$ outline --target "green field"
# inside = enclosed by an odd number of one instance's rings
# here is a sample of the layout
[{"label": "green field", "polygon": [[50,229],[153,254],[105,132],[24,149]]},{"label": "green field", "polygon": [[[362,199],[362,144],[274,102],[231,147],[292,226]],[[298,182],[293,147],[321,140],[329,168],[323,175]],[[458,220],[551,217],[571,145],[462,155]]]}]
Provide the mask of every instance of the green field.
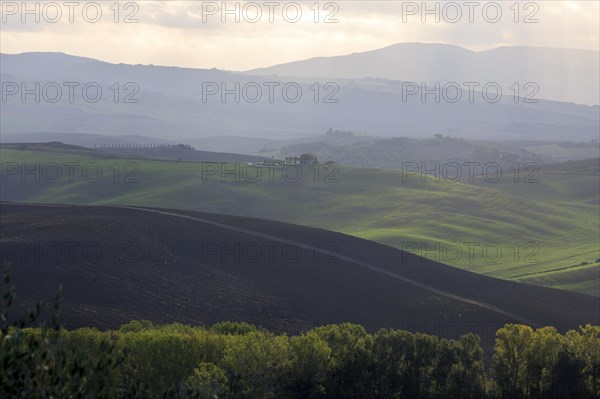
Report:
[{"label": "green field", "polygon": [[[244,180],[236,183],[231,175],[224,184],[218,175],[208,177],[204,183],[201,163],[140,160],[110,159],[72,153],[3,149],[0,153],[4,173],[9,162],[27,165],[72,162],[83,164],[94,162],[101,166],[103,175],[96,183],[86,182],[81,177],[81,168],[75,168],[75,181],[71,183],[64,174],[60,182],[34,182],[31,175],[25,183],[19,180],[20,174],[9,176],[2,183],[2,199],[12,201],[101,205],[134,205],[185,209],[266,218],[337,231],[383,243],[437,260],[450,265],[491,276],[581,292],[598,296],[600,291],[599,182],[597,160],[544,168],[536,174],[537,183],[515,183],[513,173],[507,173],[497,184],[478,179],[474,183],[445,181],[436,182],[430,177],[424,184],[417,175],[406,176],[405,182],[400,171],[370,169],[341,166],[334,177],[338,182],[323,183],[324,179],[333,169],[321,169],[316,183],[313,169],[305,169],[301,180],[295,183],[286,182],[281,176],[281,169],[274,169],[274,182],[268,182],[269,169],[263,167],[263,177],[257,184]],[[139,182],[123,183],[124,178],[132,169],[123,169],[128,162],[134,162],[138,170],[132,178]],[[117,161],[120,172],[116,183],[114,172]]]},{"label": "green field", "polygon": [[597,146],[590,145],[584,146],[579,146],[571,148],[554,144],[545,144],[543,145],[525,147],[524,149],[530,152],[537,154],[551,156],[560,159],[584,159],[596,157],[598,156],[599,150]]}]

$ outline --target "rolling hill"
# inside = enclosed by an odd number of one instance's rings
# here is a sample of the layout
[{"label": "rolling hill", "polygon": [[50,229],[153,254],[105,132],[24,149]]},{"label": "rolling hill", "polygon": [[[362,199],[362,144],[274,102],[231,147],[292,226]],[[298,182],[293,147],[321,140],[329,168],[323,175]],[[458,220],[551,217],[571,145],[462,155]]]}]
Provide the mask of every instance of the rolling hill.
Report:
[{"label": "rolling hill", "polygon": [[[424,183],[420,174],[405,175],[400,171],[359,168],[340,165],[337,170],[332,166],[321,165],[317,176],[314,169],[303,170],[304,176],[296,182],[283,180],[280,168],[262,168],[263,177],[256,183],[245,178],[235,181],[235,176],[222,176],[218,169],[234,171],[242,164],[206,165],[200,163],[118,159],[107,159],[92,155],[72,154],[56,151],[24,151],[2,148],[3,174],[1,196],[2,201],[99,205],[123,205],[172,208],[256,217],[327,229],[374,241],[477,273],[510,280],[523,281],[600,296],[598,207],[599,199],[598,160],[543,166],[535,174],[536,183],[523,182],[531,171],[521,171],[517,184],[513,172],[507,171],[499,182],[491,183],[479,177],[474,182],[439,180],[429,177]],[[62,178],[54,182],[7,169],[11,161],[16,167],[58,164],[77,162],[80,166],[71,182],[66,169]],[[83,178],[81,168],[88,164],[104,171],[104,175],[96,180]]]},{"label": "rolling hill", "polygon": [[362,324],[370,330],[386,327],[423,331],[449,337],[469,331],[476,332],[491,344],[495,329],[508,322],[528,323],[535,326],[552,325],[562,331],[586,323],[598,324],[598,298],[579,294],[490,278],[421,259],[394,248],[334,232],[282,223],[234,216],[162,209],[116,207],[41,205],[2,203],[0,207],[2,258],[10,263],[12,282],[16,285],[19,307],[24,308],[40,298],[51,298],[59,283],[63,286],[61,318],[67,327],[90,326],[113,328],[132,319],[148,319],[158,323],[179,322],[197,325],[225,320],[250,322],[277,331],[297,332],[315,325],[348,321]]},{"label": "rolling hill", "polygon": [[153,147],[143,147],[136,143],[127,143],[117,144],[111,143],[112,147],[108,147],[104,148],[100,146],[86,147],[58,142],[51,142],[47,143],[6,143],[0,144],[2,148],[20,151],[39,151],[44,152],[48,151],[55,152],[57,151],[70,154],[87,155],[108,159],[115,158],[144,159],[161,161],[162,160],[179,161],[202,162],[260,162],[264,161],[264,157],[240,154],[206,151],[199,151],[182,144],[168,144],[160,143]]}]

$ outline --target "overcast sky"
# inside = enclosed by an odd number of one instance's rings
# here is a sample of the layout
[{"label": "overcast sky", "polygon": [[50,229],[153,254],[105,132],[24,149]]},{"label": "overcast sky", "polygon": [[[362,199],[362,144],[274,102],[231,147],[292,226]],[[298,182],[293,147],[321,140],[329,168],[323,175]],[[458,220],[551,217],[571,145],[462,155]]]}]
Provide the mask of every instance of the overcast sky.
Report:
[{"label": "overcast sky", "polygon": [[222,2],[178,1],[156,1],[120,2],[116,8],[113,1],[79,2],[69,6],[64,1],[29,3],[25,12],[20,1],[2,1],[0,46],[2,53],[17,53],[33,51],[54,51],[95,58],[116,63],[170,65],[189,67],[244,70],[319,56],[339,55],[376,49],[400,42],[418,42],[454,44],[474,50],[484,50],[506,45],[522,45],[599,50],[600,22],[599,1],[520,1],[515,8],[514,1],[483,2],[455,1],[427,2],[427,9],[433,13],[426,14],[421,1],[339,1],[255,2],[239,1],[236,15],[236,4],[230,1],[226,6],[233,14],[224,14]]}]

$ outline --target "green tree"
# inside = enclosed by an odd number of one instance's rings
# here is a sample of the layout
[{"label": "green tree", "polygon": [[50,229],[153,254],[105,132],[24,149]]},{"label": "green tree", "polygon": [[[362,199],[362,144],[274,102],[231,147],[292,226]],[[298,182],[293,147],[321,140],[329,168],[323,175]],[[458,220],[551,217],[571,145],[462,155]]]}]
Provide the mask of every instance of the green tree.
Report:
[{"label": "green tree", "polygon": [[316,155],[308,153],[300,155],[300,162],[301,166],[309,166],[307,167],[314,166],[318,161]]},{"label": "green tree", "polygon": [[153,324],[151,321],[145,320],[133,320],[128,323],[121,326],[118,331],[122,333],[133,332],[139,332],[144,330],[148,330],[153,328]]},{"label": "green tree", "polygon": [[269,398],[280,397],[289,384],[293,352],[290,347],[287,336],[274,336],[270,333],[260,332],[251,332],[244,335],[230,336],[226,350],[220,366],[227,371],[230,389],[233,398]]},{"label": "green tree", "polygon": [[544,327],[537,330],[531,335],[529,345],[525,353],[527,369],[527,397],[538,398],[552,397],[554,395],[553,390],[553,378],[560,351],[563,344],[563,338],[553,327]]},{"label": "green tree", "polygon": [[459,368],[457,367],[459,362],[458,355],[459,352],[458,343],[455,341],[444,339],[438,339],[437,344],[436,353],[434,359],[433,366],[431,370],[431,378],[433,382],[433,391],[436,397],[445,396],[450,390],[450,378],[458,374]]},{"label": "green tree", "polygon": [[223,334],[240,335],[247,334],[251,332],[255,332],[261,330],[254,325],[244,322],[232,322],[227,321],[214,324],[209,331],[219,334]]},{"label": "green tree", "polygon": [[157,396],[163,393],[174,395],[178,393],[183,382],[192,372],[202,358],[203,354],[202,343],[195,334],[179,332],[180,326],[172,325],[167,328],[162,328],[140,331],[136,333],[130,333],[121,334],[119,342],[127,357],[123,366],[124,378],[128,381],[133,381],[137,378],[143,382],[144,391],[149,396]]},{"label": "green tree", "polygon": [[295,393],[294,397],[303,398],[314,398],[323,397],[325,393],[325,389],[324,385],[329,371],[332,350],[322,338],[312,331],[302,335],[290,338],[290,343],[295,355],[292,365],[292,380],[291,391]]},{"label": "green tree", "polygon": [[196,399],[210,399],[226,397],[228,394],[228,381],[225,371],[212,363],[202,362],[185,381],[185,391],[186,397]]},{"label": "green tree", "polygon": [[589,324],[584,327],[580,327],[580,332],[581,342],[578,347],[581,348],[580,356],[584,359],[585,366],[583,370],[585,376],[587,388],[593,397],[600,397],[600,326],[593,326]]},{"label": "green tree", "polygon": [[573,398],[584,398],[587,396],[585,392],[585,384],[583,370],[585,366],[585,362],[580,355],[581,348],[579,346],[581,342],[576,331],[568,331],[565,337],[565,342],[559,353],[553,378],[554,387],[552,397],[564,399]]},{"label": "green tree", "polygon": [[503,397],[512,398],[521,398],[526,396],[527,390],[527,367],[526,354],[528,350],[533,332],[530,326],[512,324],[508,324],[496,332],[496,339],[492,361],[492,371],[495,378],[498,389]]},{"label": "green tree", "polygon": [[439,345],[438,338],[430,335],[419,333],[413,334],[413,344],[404,359],[403,370],[403,393],[408,397],[414,397],[418,398],[425,397],[430,393],[435,390],[433,375],[433,371],[436,364]]},{"label": "green tree", "polygon": [[449,397],[472,399],[484,396],[484,381],[485,377],[484,373],[483,350],[480,345],[480,337],[472,333],[468,333],[460,338],[456,344],[457,352],[457,362],[452,365],[448,382]]},{"label": "green tree", "polygon": [[383,329],[374,334],[371,350],[373,359],[371,374],[372,391],[375,398],[391,398],[401,394],[402,386],[402,379],[406,372],[403,368],[406,363],[405,358],[412,349],[414,344],[412,334],[406,331],[387,329]]},{"label": "green tree", "polygon": [[369,391],[368,386],[370,376],[368,371],[371,363],[371,354],[370,350],[372,338],[362,326],[349,323],[319,327],[312,330],[326,342],[331,349],[330,371],[326,385],[327,397],[337,398],[346,397],[358,398],[366,396]]}]

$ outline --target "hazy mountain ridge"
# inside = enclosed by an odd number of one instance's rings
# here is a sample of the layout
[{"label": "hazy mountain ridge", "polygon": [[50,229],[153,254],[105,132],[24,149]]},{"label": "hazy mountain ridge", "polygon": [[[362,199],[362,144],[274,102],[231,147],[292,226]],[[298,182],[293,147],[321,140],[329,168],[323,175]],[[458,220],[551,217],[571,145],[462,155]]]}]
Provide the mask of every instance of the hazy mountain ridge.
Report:
[{"label": "hazy mountain ridge", "polygon": [[[31,96],[24,104],[18,95],[11,96],[3,103],[1,128],[3,133],[58,131],[69,133],[154,136],[166,140],[227,135],[266,138],[294,138],[312,136],[331,127],[342,130],[363,132],[375,136],[431,137],[435,133],[448,134],[458,137],[486,139],[590,140],[596,138],[600,125],[597,107],[546,101],[535,104],[515,103],[512,98],[505,97],[497,103],[488,103],[477,96],[473,104],[464,99],[456,103],[444,102],[421,102],[420,98],[412,98],[405,102],[398,92],[400,82],[384,81],[376,86],[364,81],[356,82],[341,80],[333,98],[339,102],[325,103],[325,96],[333,92],[323,89],[328,80],[319,81],[320,92],[315,103],[311,79],[276,79],[280,85],[297,82],[303,94],[297,103],[283,101],[281,90],[275,92],[275,102],[268,101],[266,87],[260,101],[253,103],[242,100],[237,104],[231,95],[223,103],[219,94],[203,98],[203,83],[225,84],[230,89],[238,82],[242,88],[247,83],[262,85],[275,79],[221,71],[136,65],[113,64],[55,53],[28,53],[16,55],[0,55],[3,82],[28,82],[31,88],[34,82],[78,82],[82,85],[96,81],[104,91],[101,101],[92,103],[81,100],[69,104],[66,91],[60,101],[56,103],[43,102],[35,103]],[[123,103],[124,96],[133,93],[133,89],[124,87],[131,81],[140,89],[135,94],[136,103]],[[120,95],[118,103],[113,100],[115,82],[119,85]]]},{"label": "hazy mountain ridge", "polygon": [[536,82],[540,90],[538,98],[585,104],[600,104],[600,53],[596,51],[569,49],[516,46],[501,47],[490,50],[477,52],[450,45],[440,44],[402,43],[380,49],[347,55],[330,57],[321,57],[277,65],[248,71],[249,74],[309,77],[322,77],[356,79],[372,77],[419,82],[470,82],[499,82],[504,88],[516,83]]}]

